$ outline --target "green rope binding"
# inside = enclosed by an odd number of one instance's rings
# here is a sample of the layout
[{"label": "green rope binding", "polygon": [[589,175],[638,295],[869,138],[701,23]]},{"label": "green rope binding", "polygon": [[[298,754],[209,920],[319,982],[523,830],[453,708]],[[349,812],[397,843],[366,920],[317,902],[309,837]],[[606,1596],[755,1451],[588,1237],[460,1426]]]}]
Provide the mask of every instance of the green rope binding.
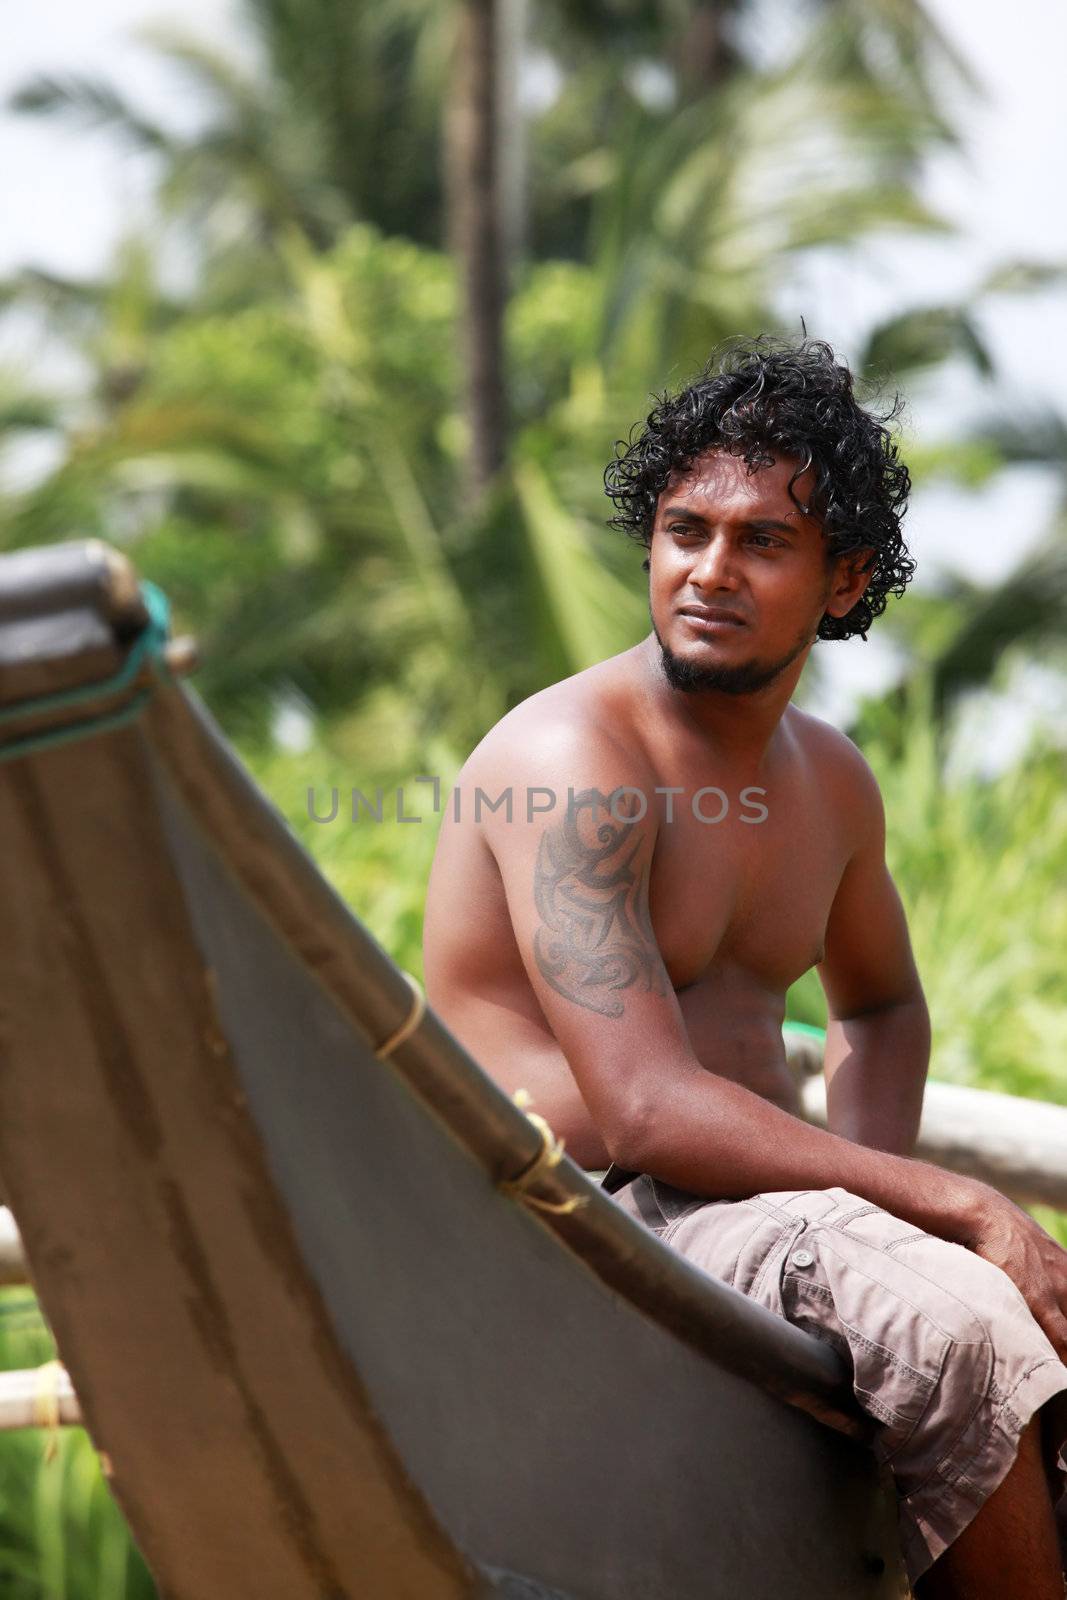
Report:
[{"label": "green rope binding", "polygon": [[[43,696],[0,710],[0,726],[35,716],[95,702],[119,692],[133,684],[144,666],[150,665],[157,676],[169,677],[164,651],[169,632],[170,608],[165,594],[153,583],[144,580],[139,588],[148,613],[148,622],[130,648],[121,666],[107,678]],[[138,716],[150,699],[151,689],[145,688],[117,711],[44,730],[0,746],[0,763],[127,725]]]}]

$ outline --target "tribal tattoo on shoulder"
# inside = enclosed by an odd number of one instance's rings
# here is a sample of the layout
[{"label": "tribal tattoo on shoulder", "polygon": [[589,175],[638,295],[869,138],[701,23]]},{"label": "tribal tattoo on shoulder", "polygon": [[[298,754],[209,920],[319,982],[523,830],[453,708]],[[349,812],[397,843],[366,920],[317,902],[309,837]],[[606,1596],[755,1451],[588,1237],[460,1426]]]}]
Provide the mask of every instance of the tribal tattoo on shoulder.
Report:
[{"label": "tribal tattoo on shoulder", "polygon": [[665,994],[667,986],[648,909],[648,864],[636,865],[643,838],[634,828],[636,800],[628,811],[618,790],[611,796],[592,788],[572,797],[562,820],[544,831],[540,844],[534,883],[535,902],[543,925],[535,931],[534,952],[540,973],[555,991],[580,1006],[609,1017],[620,1017],[624,1010],[623,990],[639,986],[647,992]]}]

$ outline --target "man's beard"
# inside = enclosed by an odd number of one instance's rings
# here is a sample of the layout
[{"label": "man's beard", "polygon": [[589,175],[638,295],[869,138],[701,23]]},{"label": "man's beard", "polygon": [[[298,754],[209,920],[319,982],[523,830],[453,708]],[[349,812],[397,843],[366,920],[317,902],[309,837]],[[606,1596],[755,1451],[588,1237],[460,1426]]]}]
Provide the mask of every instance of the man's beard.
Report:
[{"label": "man's beard", "polygon": [[756,692],[768,686],[795,661],[812,641],[804,636],[787,655],[772,664],[752,661],[731,665],[702,665],[676,655],[664,642],[653,622],[653,630],[660,646],[663,669],[669,685],[674,689],[687,693],[717,691],[732,695],[742,695]]}]

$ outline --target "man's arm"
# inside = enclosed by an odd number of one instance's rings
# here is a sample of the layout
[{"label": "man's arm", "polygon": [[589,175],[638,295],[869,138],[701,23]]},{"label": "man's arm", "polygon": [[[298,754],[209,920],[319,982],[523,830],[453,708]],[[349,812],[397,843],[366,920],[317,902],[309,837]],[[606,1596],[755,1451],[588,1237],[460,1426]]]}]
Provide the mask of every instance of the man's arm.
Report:
[{"label": "man's arm", "polygon": [[[693,1057],[685,1024],[656,942],[649,914],[648,881],[658,828],[650,803],[643,817],[637,794],[654,803],[655,777],[605,735],[578,734],[572,729],[543,728],[495,748],[465,780],[496,792],[510,786],[518,799],[511,822],[499,811],[483,819],[483,835],[498,865],[519,952],[550,1029],[568,1061],[589,1112],[614,1160],[619,1159],[642,1115],[650,1085]],[[556,798],[551,814],[529,816],[522,803],[528,793]]]},{"label": "man's arm", "polygon": [[968,1246],[1007,1270],[1062,1357],[1067,1358],[1067,1254],[1015,1206],[985,1184],[809,1126],[748,1090],[705,1069],[695,1056],[652,930],[647,889],[657,829],[651,814],[628,821],[628,797],[619,798],[612,816],[607,799],[623,785],[653,796],[654,781],[608,738],[557,731],[547,739],[533,736],[494,752],[473,780],[551,788],[563,802],[549,819],[493,816],[483,830],[499,867],[515,937],[531,983],[613,1160],[697,1194],[738,1199],[763,1191],[842,1186],[931,1233]]},{"label": "man's arm", "polygon": [[829,1007],[824,1068],[827,1086],[828,1126],[832,1132],[869,1147],[903,1155],[911,1153],[918,1133],[930,1048],[929,1015],[912,954],[903,908],[885,863],[885,812],[875,780],[863,763],[855,775],[854,813],[860,825],[860,842],[842,877],[828,920],[824,959],[818,969]]}]

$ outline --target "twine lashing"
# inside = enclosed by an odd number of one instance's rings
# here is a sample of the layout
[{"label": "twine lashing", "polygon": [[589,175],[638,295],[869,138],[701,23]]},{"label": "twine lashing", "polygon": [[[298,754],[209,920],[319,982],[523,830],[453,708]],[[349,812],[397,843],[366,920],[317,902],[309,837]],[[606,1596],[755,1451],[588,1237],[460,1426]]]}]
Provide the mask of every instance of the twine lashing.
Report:
[{"label": "twine lashing", "polygon": [[404,1021],[398,1026],[374,1052],[377,1059],[386,1059],[403,1043],[407,1040],[422,1022],[426,1011],[426,998],[423,988],[411,974],[405,971],[402,974],[412,991],[413,1001],[411,1009]]},{"label": "twine lashing", "polygon": [[576,1194],[560,1202],[549,1201],[533,1193],[531,1187],[551,1170],[559,1165],[565,1152],[565,1142],[561,1139],[557,1139],[545,1118],[529,1109],[531,1098],[527,1090],[520,1089],[513,1096],[515,1103],[539,1133],[541,1141],[540,1148],[529,1163],[514,1177],[500,1182],[500,1189],[531,1209],[555,1215],[568,1215],[587,1204],[586,1195]]}]

